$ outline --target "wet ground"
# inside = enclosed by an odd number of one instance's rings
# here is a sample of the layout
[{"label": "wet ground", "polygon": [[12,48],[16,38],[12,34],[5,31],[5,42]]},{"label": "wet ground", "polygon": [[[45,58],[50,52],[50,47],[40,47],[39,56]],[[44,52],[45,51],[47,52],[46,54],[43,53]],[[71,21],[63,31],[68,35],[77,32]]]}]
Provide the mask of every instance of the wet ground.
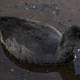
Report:
[{"label": "wet ground", "polygon": [[[0,3],[0,16],[15,16],[23,18],[27,19],[26,18],[38,21],[41,21],[42,23],[46,23],[55,27],[60,31],[62,32],[68,27],[72,25],[79,25],[80,27],[80,1],[78,0],[1,0]],[[63,80],[59,78],[61,77],[58,73],[57,75],[53,73],[45,73],[47,74],[43,73],[44,74],[38,73],[32,73],[27,70],[22,69],[17,66],[8,59],[5,55],[2,49],[0,51],[0,80],[59,80]],[[58,77],[59,79],[57,79]]]}]

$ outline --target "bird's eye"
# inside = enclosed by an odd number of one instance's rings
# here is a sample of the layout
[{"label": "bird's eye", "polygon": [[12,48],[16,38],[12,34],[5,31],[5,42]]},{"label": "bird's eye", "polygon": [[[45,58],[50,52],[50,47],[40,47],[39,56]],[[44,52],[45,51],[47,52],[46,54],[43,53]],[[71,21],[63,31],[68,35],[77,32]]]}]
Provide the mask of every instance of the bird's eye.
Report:
[{"label": "bird's eye", "polygon": [[80,52],[80,49],[77,49],[78,52]]}]

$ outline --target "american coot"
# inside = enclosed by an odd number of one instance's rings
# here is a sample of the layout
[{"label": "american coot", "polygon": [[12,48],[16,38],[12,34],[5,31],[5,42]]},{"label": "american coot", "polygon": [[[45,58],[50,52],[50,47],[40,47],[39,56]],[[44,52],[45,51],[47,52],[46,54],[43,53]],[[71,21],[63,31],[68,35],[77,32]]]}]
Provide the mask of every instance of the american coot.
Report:
[{"label": "american coot", "polygon": [[[4,16],[6,17],[0,17],[0,41],[4,50],[6,55],[12,60],[20,66],[23,67],[27,68],[25,67],[31,68],[32,70],[32,65],[37,65],[37,67],[39,67],[38,65],[47,65],[47,66],[51,65],[55,63],[65,63],[71,61],[73,58],[73,46],[74,46],[71,40],[72,39],[69,34],[68,36],[67,33],[70,34],[67,32],[66,34],[66,30],[64,34],[63,33],[63,38],[60,32],[58,30],[51,26],[49,26],[45,24],[44,25],[39,22],[34,21],[25,19],[27,20],[25,20],[17,17],[10,17]],[[29,64],[29,67],[28,66]],[[41,66],[40,67],[41,69]]]}]

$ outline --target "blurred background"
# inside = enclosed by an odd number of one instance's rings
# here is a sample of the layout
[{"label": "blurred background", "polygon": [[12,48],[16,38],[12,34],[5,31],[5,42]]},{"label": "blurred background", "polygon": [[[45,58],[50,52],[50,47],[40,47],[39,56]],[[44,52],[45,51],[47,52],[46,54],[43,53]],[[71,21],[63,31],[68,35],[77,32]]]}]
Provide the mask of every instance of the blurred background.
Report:
[{"label": "blurred background", "polygon": [[[63,33],[66,28],[71,26],[72,25],[79,25],[80,27],[80,0],[0,0],[0,16],[11,16],[20,17],[26,19],[31,19],[36,21],[40,21],[42,23],[46,23],[53,26],[54,27],[56,27],[59,31]],[[59,72],[43,73],[39,73],[31,72],[27,70],[22,69],[17,66],[8,59],[5,55],[0,45],[1,50],[0,48],[0,80],[63,80],[62,77],[62,76]],[[75,74],[80,74],[79,68],[80,68],[79,64],[78,62],[74,64],[74,68],[75,68],[73,72],[75,72],[71,74],[73,78],[74,73]],[[66,75],[65,80],[69,80],[68,77],[70,76]],[[70,73],[70,72],[65,70],[67,72],[65,73]],[[80,80],[76,78],[75,78],[74,80]]]}]

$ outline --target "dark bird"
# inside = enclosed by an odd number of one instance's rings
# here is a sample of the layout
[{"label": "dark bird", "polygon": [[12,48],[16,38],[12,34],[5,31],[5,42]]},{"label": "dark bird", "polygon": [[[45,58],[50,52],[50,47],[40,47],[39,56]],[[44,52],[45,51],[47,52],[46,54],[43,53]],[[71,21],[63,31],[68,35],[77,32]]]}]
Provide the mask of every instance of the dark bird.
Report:
[{"label": "dark bird", "polygon": [[[71,62],[74,58],[74,48],[79,46],[80,38],[80,28],[76,26],[73,26],[64,31],[64,33],[62,34],[55,28],[52,26],[44,24],[42,24],[39,22],[26,19],[27,20],[16,17],[10,17],[4,16],[6,17],[0,17],[0,41],[4,50],[5,54],[12,60],[16,63],[18,63],[19,66],[26,67],[30,68],[31,67],[32,69],[32,64],[35,65],[46,65],[57,64],[62,63],[60,64],[65,63],[63,64]],[[31,64],[29,67],[28,66],[28,64]]]}]

